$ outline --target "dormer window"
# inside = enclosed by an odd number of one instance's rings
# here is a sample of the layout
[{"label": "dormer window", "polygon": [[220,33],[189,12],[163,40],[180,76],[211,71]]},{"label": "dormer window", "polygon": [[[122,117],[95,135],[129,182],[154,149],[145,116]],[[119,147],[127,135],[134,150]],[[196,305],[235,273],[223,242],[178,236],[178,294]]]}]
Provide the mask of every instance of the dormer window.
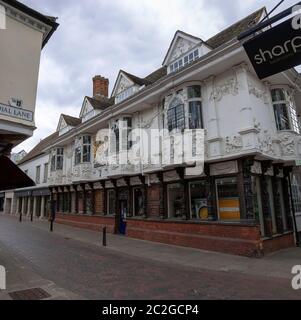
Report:
[{"label": "dormer window", "polygon": [[133,95],[138,91],[138,87],[136,86],[132,86],[130,87],[116,95],[115,100],[115,102],[116,104],[120,103]]},{"label": "dormer window", "polygon": [[170,73],[175,72],[191,63],[199,58],[199,48],[198,48],[191,51],[181,58],[176,61],[173,62],[169,67],[169,71]]}]

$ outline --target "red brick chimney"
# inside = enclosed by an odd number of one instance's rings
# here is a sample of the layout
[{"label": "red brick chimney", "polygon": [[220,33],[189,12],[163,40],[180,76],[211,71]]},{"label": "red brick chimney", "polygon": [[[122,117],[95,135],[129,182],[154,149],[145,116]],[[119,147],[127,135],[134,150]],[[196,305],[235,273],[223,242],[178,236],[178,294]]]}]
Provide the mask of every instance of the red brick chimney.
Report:
[{"label": "red brick chimney", "polygon": [[93,79],[93,96],[95,99],[104,97],[108,97],[109,93],[109,80],[99,75],[96,75]]}]

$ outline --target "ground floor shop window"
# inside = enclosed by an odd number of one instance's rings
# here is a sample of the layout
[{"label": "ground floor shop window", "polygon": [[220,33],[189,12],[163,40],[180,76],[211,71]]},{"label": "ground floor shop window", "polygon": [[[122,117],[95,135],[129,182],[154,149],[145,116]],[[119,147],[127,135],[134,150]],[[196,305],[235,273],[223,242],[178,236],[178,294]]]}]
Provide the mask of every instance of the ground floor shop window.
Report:
[{"label": "ground floor shop window", "polygon": [[294,208],[296,213],[301,213],[301,186],[296,176],[294,175],[293,174],[292,181],[292,195],[294,203]]},{"label": "ground floor shop window", "polygon": [[220,220],[240,220],[241,216],[240,215],[240,206],[237,179],[236,177],[232,177],[228,178],[216,179],[217,199],[217,205],[219,217]]},{"label": "ground floor shop window", "polygon": [[134,216],[144,216],[145,214],[145,204],[144,189],[140,187],[138,188],[134,188],[133,191],[133,199],[134,207],[133,205],[134,212]]},{"label": "ground floor shop window", "polygon": [[108,215],[112,215],[116,214],[116,203],[117,199],[116,198],[116,194],[115,190],[108,190],[107,193],[107,213]]},{"label": "ground floor shop window", "polygon": [[172,218],[182,218],[185,214],[185,203],[184,190],[184,186],[180,183],[175,183],[177,184],[172,184],[168,185],[168,209],[169,217]]},{"label": "ground floor shop window", "polygon": [[88,191],[86,194],[86,204],[87,214],[91,214],[90,215],[94,213],[93,210],[93,193],[92,191]]},{"label": "ground floor shop window", "polygon": [[190,183],[190,199],[191,219],[207,220],[208,218],[207,196],[206,183],[205,181],[197,181],[199,182],[194,182]]}]

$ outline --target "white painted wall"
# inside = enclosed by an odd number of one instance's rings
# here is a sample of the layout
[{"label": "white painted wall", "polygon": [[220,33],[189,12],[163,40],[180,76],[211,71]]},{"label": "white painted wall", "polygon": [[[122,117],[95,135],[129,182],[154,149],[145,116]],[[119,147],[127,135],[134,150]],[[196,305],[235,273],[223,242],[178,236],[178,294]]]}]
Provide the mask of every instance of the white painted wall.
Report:
[{"label": "white painted wall", "polygon": [[[48,180],[45,184],[44,179],[44,172],[45,164],[49,162],[48,169],[49,170],[50,170],[50,165],[49,156],[50,155],[46,154],[41,156],[27,162],[19,166],[21,170],[23,170],[25,173],[27,169],[28,171],[27,175],[36,183],[36,168],[37,166],[41,166],[40,173],[40,183],[36,186],[43,187],[47,187],[48,185]],[[48,172],[48,177],[49,175],[49,171]]]}]

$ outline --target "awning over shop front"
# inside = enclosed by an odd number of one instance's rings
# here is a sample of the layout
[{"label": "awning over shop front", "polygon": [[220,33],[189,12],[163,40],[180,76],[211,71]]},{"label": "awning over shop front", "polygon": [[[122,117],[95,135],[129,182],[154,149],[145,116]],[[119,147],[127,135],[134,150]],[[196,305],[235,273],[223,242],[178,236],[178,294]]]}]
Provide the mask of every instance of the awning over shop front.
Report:
[{"label": "awning over shop front", "polygon": [[9,190],[28,187],[34,186],[35,184],[20,168],[7,157],[3,155],[0,155],[0,190]]}]

